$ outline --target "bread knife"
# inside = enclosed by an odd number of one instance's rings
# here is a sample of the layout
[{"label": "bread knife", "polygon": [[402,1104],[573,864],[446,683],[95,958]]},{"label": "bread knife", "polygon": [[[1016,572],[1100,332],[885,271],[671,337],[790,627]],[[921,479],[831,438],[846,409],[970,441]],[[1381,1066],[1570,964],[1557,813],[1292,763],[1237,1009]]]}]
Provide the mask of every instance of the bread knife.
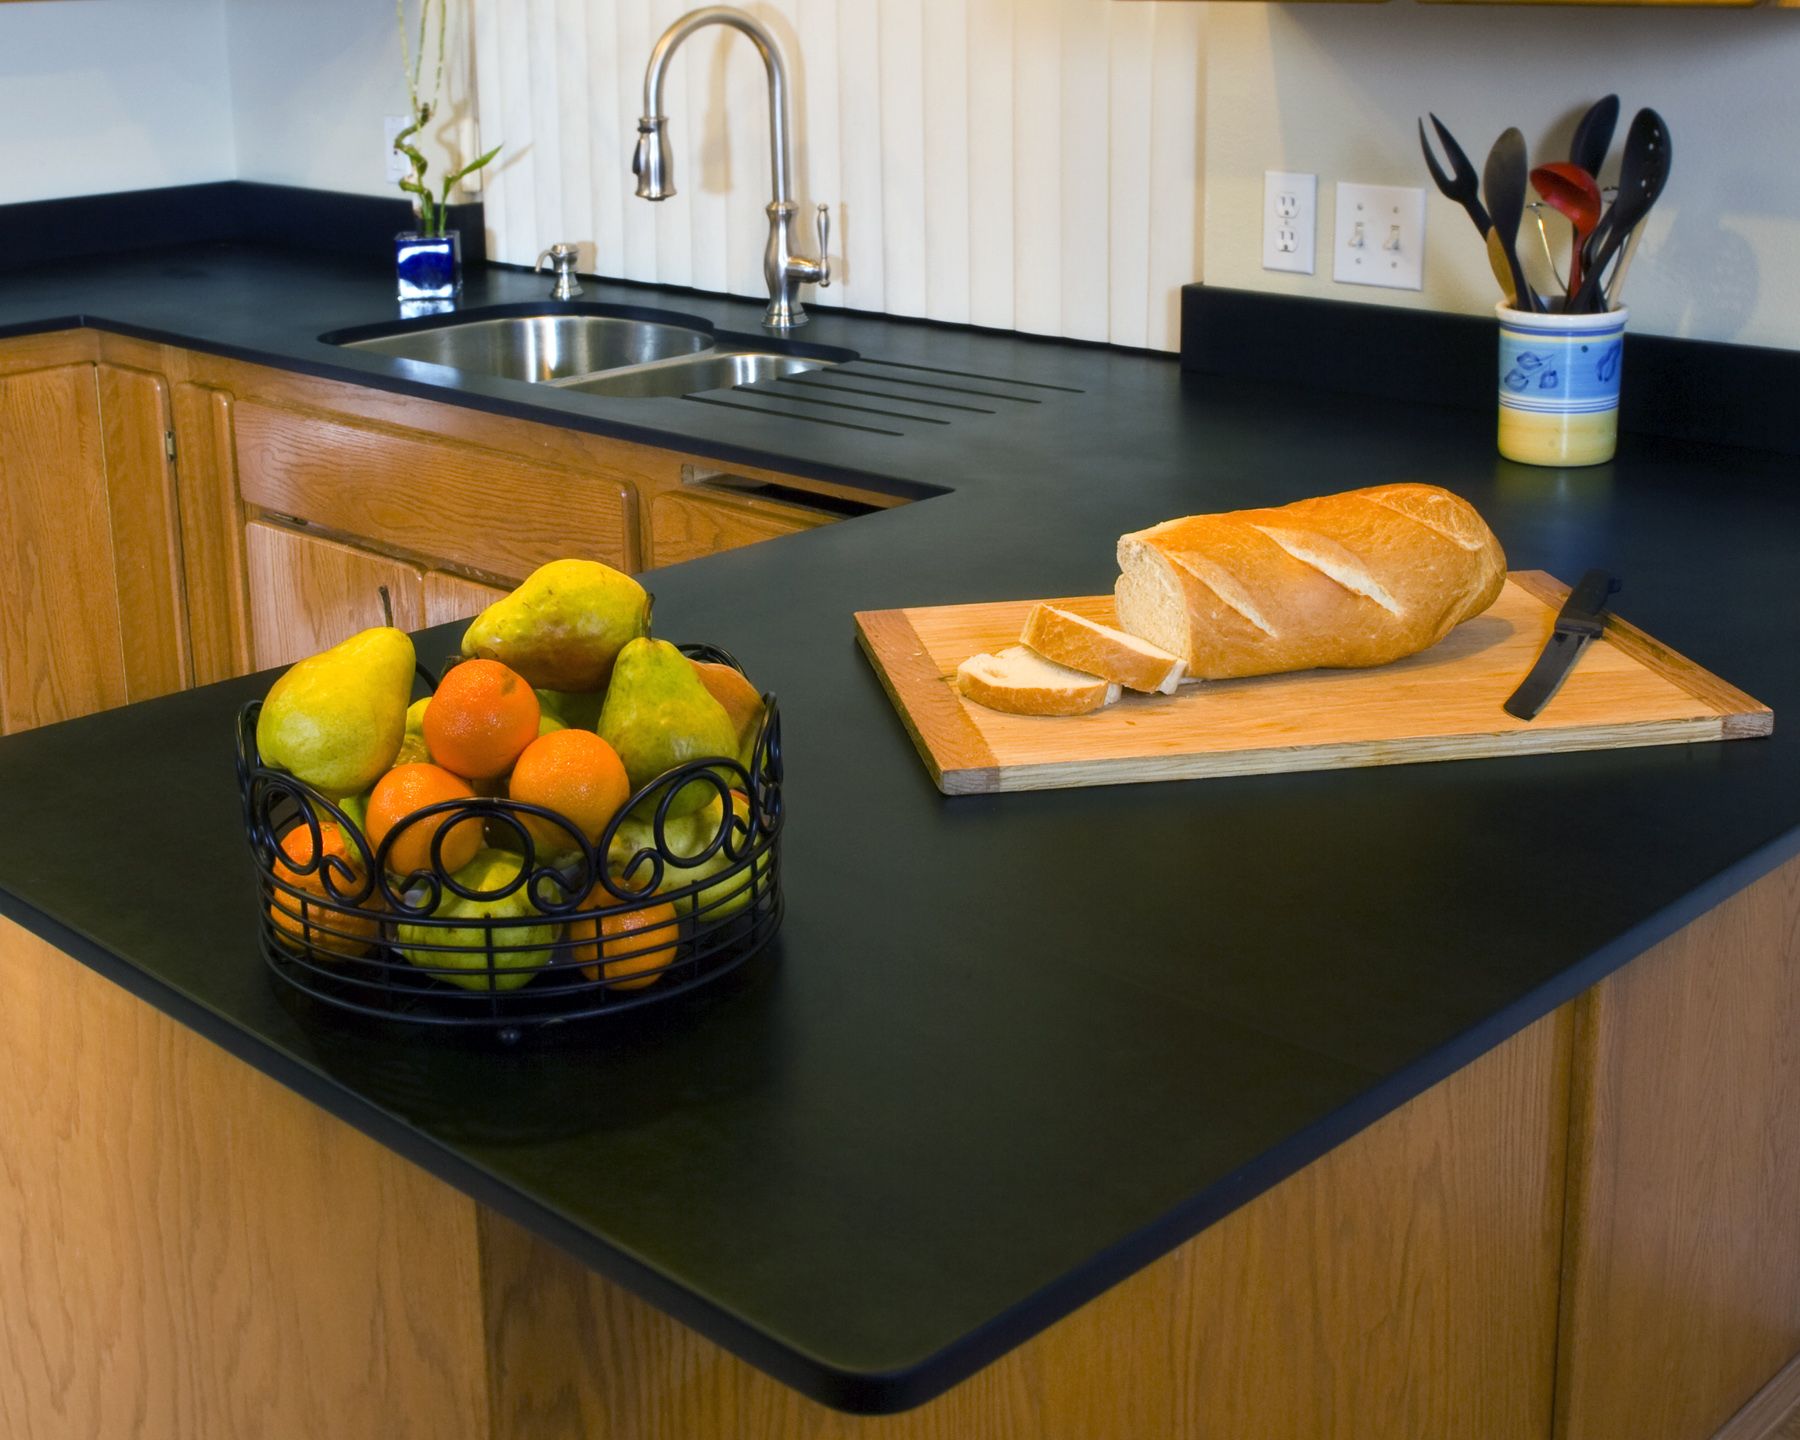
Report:
[{"label": "bread knife", "polygon": [[1590,569],[1574,589],[1558,613],[1552,633],[1524,681],[1504,704],[1506,712],[1526,722],[1534,719],[1557,692],[1589,642],[1603,634],[1610,597],[1621,589],[1621,581],[1600,569]]}]

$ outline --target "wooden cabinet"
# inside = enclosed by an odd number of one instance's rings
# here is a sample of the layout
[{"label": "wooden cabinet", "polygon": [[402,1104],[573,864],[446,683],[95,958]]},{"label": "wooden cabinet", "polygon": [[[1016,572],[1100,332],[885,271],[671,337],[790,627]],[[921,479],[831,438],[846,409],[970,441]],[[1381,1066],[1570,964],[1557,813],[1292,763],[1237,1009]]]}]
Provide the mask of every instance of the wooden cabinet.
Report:
[{"label": "wooden cabinet", "polygon": [[[1717,907],[1588,992],[1577,1002],[1555,1440],[1690,1440],[1716,1431],[1800,1350],[1800,861],[1791,861]],[[1786,1401],[1775,1414],[1800,1402],[1800,1366],[1788,1367]],[[1748,1424],[1732,1432],[1746,1440],[1762,1435]]]},{"label": "wooden cabinet", "polygon": [[370,541],[400,553],[436,558],[516,581],[548,561],[571,556],[593,559],[627,570],[639,569],[631,493],[607,472],[576,473],[506,452],[340,416],[328,416],[241,398],[234,410],[239,491],[247,503]]},{"label": "wooden cabinet", "polygon": [[431,571],[424,576],[424,625],[431,626],[470,619],[509,592],[501,588],[487,585],[442,571]]},{"label": "wooden cabinet", "polygon": [[661,567],[826,524],[836,517],[822,510],[746,496],[706,491],[672,491],[656,495],[652,505],[652,564]]},{"label": "wooden cabinet", "polygon": [[727,475],[691,455],[405,395],[309,377],[90,330],[0,342],[0,521],[15,553],[0,559],[0,728],[20,728],[300,659],[380,620],[378,589],[387,585],[397,624],[411,629],[469,618],[548,560],[584,556],[633,572],[816,527],[901,501],[840,485],[751,468]]},{"label": "wooden cabinet", "polygon": [[[390,607],[393,625],[410,632],[425,625],[424,573],[403,561],[293,529],[253,520],[245,528],[254,664],[258,669],[290,664],[332,646],[365,629],[384,624]],[[384,588],[389,606],[381,601]]]},{"label": "wooden cabinet", "polygon": [[231,395],[224,388],[184,379],[172,386],[181,539],[195,684],[207,684],[235,676],[253,668],[242,506],[236,476]]},{"label": "wooden cabinet", "polygon": [[33,368],[32,360],[55,358],[57,351],[41,343],[10,351],[0,369],[0,533],[6,541],[0,560],[0,732],[16,731],[180,689],[191,677],[170,443],[168,384],[158,375],[80,359]]}]

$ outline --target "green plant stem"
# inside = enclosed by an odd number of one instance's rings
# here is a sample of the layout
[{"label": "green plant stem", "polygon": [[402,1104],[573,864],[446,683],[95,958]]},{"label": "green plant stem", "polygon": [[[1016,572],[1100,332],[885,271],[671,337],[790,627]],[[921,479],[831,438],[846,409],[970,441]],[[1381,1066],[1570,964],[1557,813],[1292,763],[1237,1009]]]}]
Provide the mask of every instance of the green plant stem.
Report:
[{"label": "green plant stem", "polygon": [[[436,237],[444,235],[451,192],[459,182],[489,164],[502,149],[498,145],[464,167],[451,170],[442,180],[441,193],[434,197],[426,180],[430,162],[416,145],[408,142],[415,136],[422,135],[435,110],[444,72],[448,21],[447,0],[420,0],[418,41],[416,50],[411,46],[405,12],[405,0],[396,0],[396,16],[402,50],[403,68],[411,106],[412,122],[396,136],[393,148],[408,159],[414,174],[399,181],[402,191],[414,197],[421,235]],[[429,94],[421,97],[419,83],[422,73],[432,16],[436,12],[437,42],[436,66]]]}]

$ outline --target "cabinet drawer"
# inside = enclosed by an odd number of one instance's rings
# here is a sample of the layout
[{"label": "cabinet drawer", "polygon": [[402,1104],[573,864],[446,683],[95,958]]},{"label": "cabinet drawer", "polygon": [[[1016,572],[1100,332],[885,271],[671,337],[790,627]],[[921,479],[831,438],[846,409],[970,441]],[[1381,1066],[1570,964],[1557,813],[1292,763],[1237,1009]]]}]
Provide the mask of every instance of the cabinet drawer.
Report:
[{"label": "cabinet drawer", "polygon": [[628,570],[639,569],[629,522],[631,491],[609,475],[538,466],[500,452],[252,401],[242,401],[235,407],[235,441],[241,490],[246,502],[398,549],[502,576],[523,577],[543,563],[563,557],[592,558]]},{"label": "cabinet drawer", "polygon": [[843,518],[842,503],[821,498],[830,509],[766,499],[757,496],[702,490],[659,493],[652,503],[652,563],[659,567],[813,528]]}]

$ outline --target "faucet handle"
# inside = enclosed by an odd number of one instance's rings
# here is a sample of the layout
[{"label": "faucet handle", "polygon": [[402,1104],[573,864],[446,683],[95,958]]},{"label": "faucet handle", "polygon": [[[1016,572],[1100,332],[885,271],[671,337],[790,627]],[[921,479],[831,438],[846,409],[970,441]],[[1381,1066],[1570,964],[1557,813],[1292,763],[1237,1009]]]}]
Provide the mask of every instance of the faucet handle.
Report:
[{"label": "faucet handle", "polygon": [[829,254],[830,221],[828,204],[820,203],[817,208],[816,217],[816,229],[818,244],[818,277],[816,284],[821,288],[829,287],[831,279],[831,268]]}]

